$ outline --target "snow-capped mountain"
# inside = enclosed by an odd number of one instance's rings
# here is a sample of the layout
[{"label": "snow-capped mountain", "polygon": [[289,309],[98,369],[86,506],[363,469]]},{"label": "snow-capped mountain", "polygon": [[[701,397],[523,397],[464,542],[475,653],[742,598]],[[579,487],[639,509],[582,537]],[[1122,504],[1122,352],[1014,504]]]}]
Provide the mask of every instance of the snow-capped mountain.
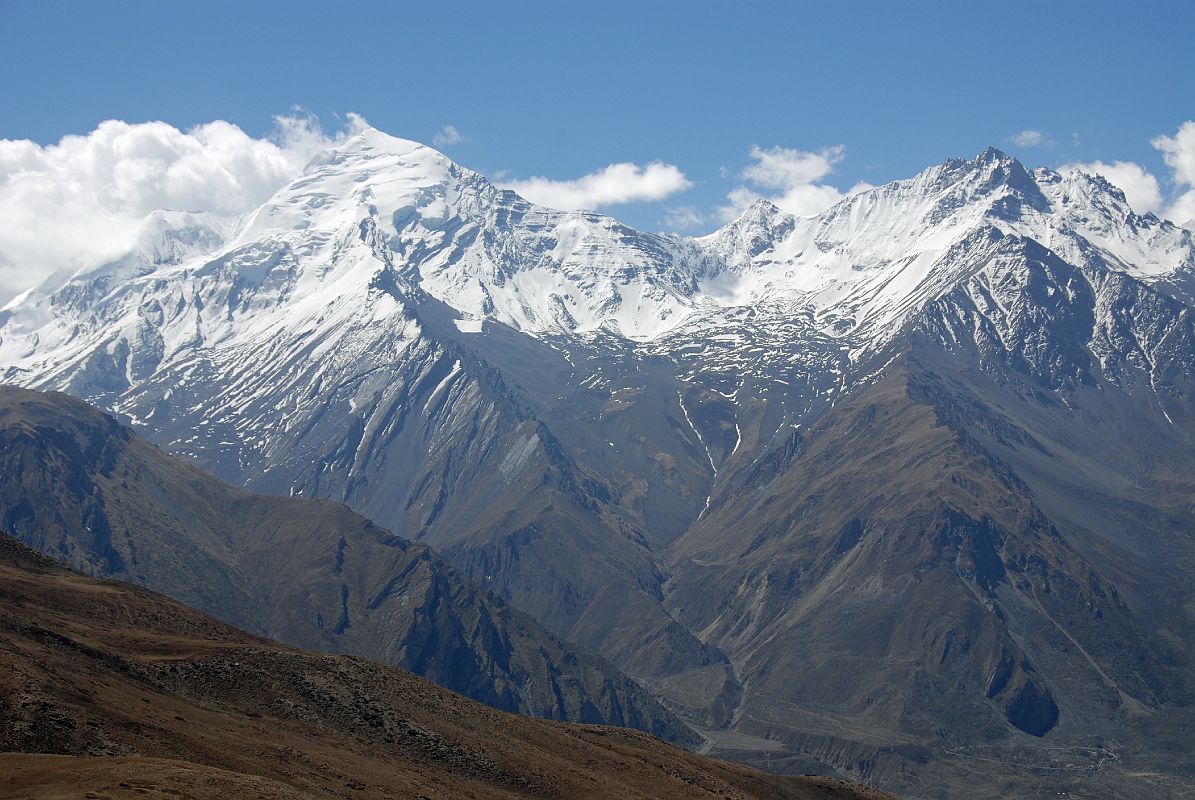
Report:
[{"label": "snow-capped mountain", "polygon": [[599,650],[740,756],[796,769],[812,760],[899,788],[981,740],[1001,743],[1010,776],[1033,773],[1021,749],[1046,736],[1084,747],[1126,713],[1161,726],[1191,698],[1195,664],[1171,645],[1195,627],[1189,608],[1195,534],[1195,253],[1190,232],[1130,210],[1122,193],[1099,177],[1029,168],[993,149],[849,197],[817,217],[794,217],[763,201],[722,229],[699,240],[641,232],[598,214],[540,209],[424,146],[368,130],[328,153],[244,220],[210,221],[167,213],[129,257],[28,293],[0,312],[0,378],[32,388],[64,390],[125,416],[157,444],[256,490],[336,498],[401,534],[430,542],[460,569],[569,639]]},{"label": "snow-capped mountain", "polygon": [[[238,226],[171,211],[154,214],[134,252],[108,266],[29,293],[8,305],[0,355],[10,374],[61,380],[79,373],[79,360],[103,345],[134,350],[138,335],[160,340],[162,365],[202,345],[214,349],[314,318],[329,326],[338,300],[368,294],[382,275],[408,292],[416,288],[458,313],[457,329],[470,333],[488,320],[534,336],[570,336],[586,342],[607,333],[637,344],[688,338],[709,341],[711,325],[735,327],[745,313],[773,324],[804,326],[803,336],[839,341],[852,362],[883,347],[917,311],[970,276],[957,254],[984,228],[1032,238],[1076,265],[1093,262],[1188,298],[1195,280],[1195,256],[1189,231],[1129,209],[1123,194],[1099,177],[1028,169],[992,148],[972,161],[950,160],[919,175],[851,196],[822,215],[797,219],[762,200],[717,233],[695,241],[636,231],[602,215],[537,208],[425,146],[369,130],[325,155]],[[160,322],[147,318],[145,304],[165,299]],[[386,318],[386,301],[364,300]],[[796,332],[786,329],[777,339],[790,341]]]}]

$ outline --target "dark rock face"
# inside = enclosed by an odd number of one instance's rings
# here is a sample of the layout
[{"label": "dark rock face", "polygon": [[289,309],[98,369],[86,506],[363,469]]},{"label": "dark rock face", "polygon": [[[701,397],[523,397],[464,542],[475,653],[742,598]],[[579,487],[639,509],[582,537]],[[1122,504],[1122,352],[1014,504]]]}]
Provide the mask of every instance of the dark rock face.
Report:
[{"label": "dark rock face", "polygon": [[1027,682],[1006,707],[1006,714],[1009,721],[1019,729],[1034,736],[1043,736],[1058,722],[1059,710],[1048,692],[1042,690],[1032,682]]},{"label": "dark rock face", "polygon": [[353,653],[401,666],[497,708],[551,718],[636,727],[675,741],[693,742],[693,734],[650,696],[603,659],[580,652],[443,563],[427,546],[399,539],[335,502],[257,496],[232,488],[142,442],[114,420],[69,397],[0,386],[0,507],[4,525],[23,541],[93,575],[133,581],[154,588],[260,634],[311,649]]}]

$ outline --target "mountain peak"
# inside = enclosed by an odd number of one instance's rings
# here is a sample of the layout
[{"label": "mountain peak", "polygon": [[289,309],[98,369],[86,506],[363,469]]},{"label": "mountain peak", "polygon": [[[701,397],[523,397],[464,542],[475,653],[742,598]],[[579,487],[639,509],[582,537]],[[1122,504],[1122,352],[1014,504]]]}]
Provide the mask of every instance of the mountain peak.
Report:
[{"label": "mountain peak", "polygon": [[369,127],[348,138],[345,143],[334,149],[340,152],[349,153],[366,153],[376,156],[381,155],[404,156],[425,151],[429,155],[444,157],[441,153],[426,145],[416,141],[393,136],[373,127]]},{"label": "mountain peak", "polygon": [[730,224],[735,227],[741,227],[745,225],[763,225],[770,228],[775,226],[779,220],[782,224],[793,216],[766,198],[759,198],[750,205]]},{"label": "mountain peak", "polygon": [[928,170],[924,174],[939,174],[952,183],[961,177],[966,181],[970,175],[979,175],[991,178],[998,178],[1002,181],[1015,182],[1032,181],[1032,176],[1027,168],[1016,158],[993,146],[988,146],[972,159],[954,158],[948,159],[939,166]]},{"label": "mountain peak", "polygon": [[743,214],[743,216],[762,217],[773,217],[777,215],[786,213],[778,206],[771,201],[765,198],[759,198],[750,205]]},{"label": "mountain peak", "polygon": [[1018,159],[993,146],[988,146],[972,160],[977,164],[995,163],[1006,164],[1020,164]]},{"label": "mountain peak", "polygon": [[342,143],[315,157],[300,176],[293,182],[302,185],[307,184],[314,175],[321,174],[325,177],[334,173],[375,174],[396,169],[408,170],[415,167],[439,173],[446,172],[454,163],[447,156],[431,147],[420,142],[393,136],[375,128],[367,128],[352,135]]},{"label": "mountain peak", "polygon": [[441,217],[447,213],[443,198],[468,172],[435,149],[415,141],[392,136],[375,128],[368,128],[351,136],[343,143],[311,161],[303,173],[281,189],[253,214],[238,241],[247,242],[272,233],[320,228],[329,230],[357,224],[362,215],[392,218],[402,210],[435,206],[430,214]]},{"label": "mountain peak", "polygon": [[990,145],[969,161],[953,159],[946,162],[939,168],[926,174],[935,176],[934,182],[940,187],[951,187],[951,192],[959,192],[942,209],[948,211],[960,205],[980,201],[991,204],[988,213],[1008,221],[1019,219],[1027,206],[1043,213],[1049,213],[1049,203],[1043,194],[1033,173],[1014,157]]},{"label": "mountain peak", "polygon": [[776,242],[792,232],[797,219],[767,199],[759,198],[742,211],[736,218],[712,233],[698,240],[710,244],[722,257],[734,262],[752,259],[775,246]]}]

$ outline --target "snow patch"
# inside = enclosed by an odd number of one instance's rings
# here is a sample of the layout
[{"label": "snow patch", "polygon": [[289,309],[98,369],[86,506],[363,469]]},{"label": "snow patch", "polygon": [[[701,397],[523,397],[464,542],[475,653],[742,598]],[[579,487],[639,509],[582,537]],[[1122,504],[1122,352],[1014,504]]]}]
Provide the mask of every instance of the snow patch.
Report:
[{"label": "snow patch", "polygon": [[481,333],[483,329],[483,320],[477,319],[454,319],[453,322],[459,332],[466,333]]}]

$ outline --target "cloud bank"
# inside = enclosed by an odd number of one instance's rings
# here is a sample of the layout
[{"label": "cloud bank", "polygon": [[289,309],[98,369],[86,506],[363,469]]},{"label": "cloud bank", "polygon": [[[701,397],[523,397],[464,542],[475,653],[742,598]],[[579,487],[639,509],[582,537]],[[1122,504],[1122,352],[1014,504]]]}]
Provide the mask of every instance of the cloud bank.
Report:
[{"label": "cloud bank", "polygon": [[433,136],[433,145],[436,147],[442,147],[449,146],[460,143],[463,139],[462,135],[454,125],[446,125]]},{"label": "cloud bank", "polygon": [[129,251],[150,212],[163,209],[236,215],[257,207],[297,174],[313,156],[366,126],[362,117],[350,114],[342,131],[327,135],[311,115],[276,116],[274,133],[264,139],[253,138],[233,124],[220,120],[182,131],[164,122],[128,123],[109,119],[85,136],[66,136],[56,144],[44,146],[28,140],[0,140],[0,300],[30,287],[58,271],[72,272],[102,264]]},{"label": "cloud bank", "polygon": [[606,206],[641,201],[659,201],[691,187],[691,183],[680,169],[673,165],[656,161],[645,166],[625,162],[612,164],[600,170],[573,180],[557,180],[541,177],[506,182],[502,187],[513,190],[531,202],[560,210],[596,210]]},{"label": "cloud bank", "polygon": [[1163,153],[1164,160],[1173,172],[1173,182],[1182,191],[1167,208],[1167,216],[1174,221],[1180,223],[1191,223],[1187,227],[1195,227],[1195,121],[1185,121],[1173,137],[1159,136],[1152,140],[1152,145]]}]

